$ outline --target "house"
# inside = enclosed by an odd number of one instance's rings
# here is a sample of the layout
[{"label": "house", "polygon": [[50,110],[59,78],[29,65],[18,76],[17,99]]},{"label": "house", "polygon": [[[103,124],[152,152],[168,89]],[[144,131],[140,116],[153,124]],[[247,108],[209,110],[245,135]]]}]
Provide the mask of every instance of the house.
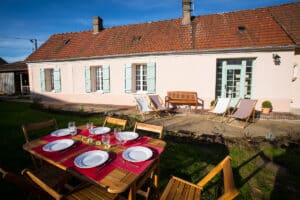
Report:
[{"label": "house", "polygon": [[240,98],[247,98],[258,99],[257,109],[260,109],[261,101],[268,99],[273,103],[273,111],[282,112],[300,112],[300,83],[298,70],[300,62],[300,2],[263,8],[191,17],[191,0],[182,0],[183,13],[182,18],[169,20],[104,28],[102,19],[94,16],[93,23],[93,30],[88,31],[57,34],[52,35],[41,47],[26,59],[28,66],[31,91],[40,97],[65,102],[128,105],[135,105],[133,95],[144,93],[156,93],[163,97],[171,90],[196,91],[201,98],[205,100],[205,108],[209,108],[209,102],[218,97],[232,97],[234,103]]},{"label": "house", "polygon": [[25,62],[21,61],[19,62],[0,64],[0,94],[3,95],[26,95],[30,93],[29,90],[29,81],[27,65]]}]

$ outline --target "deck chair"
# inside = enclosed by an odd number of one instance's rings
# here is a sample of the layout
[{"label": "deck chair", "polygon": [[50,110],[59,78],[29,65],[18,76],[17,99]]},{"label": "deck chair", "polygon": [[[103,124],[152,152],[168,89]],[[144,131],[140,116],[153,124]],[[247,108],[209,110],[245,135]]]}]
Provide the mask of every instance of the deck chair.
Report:
[{"label": "deck chair", "polygon": [[127,120],[116,118],[110,117],[106,117],[104,122],[103,125],[104,126],[106,126],[108,124],[112,124],[120,126],[122,129],[123,130],[125,130],[127,122]]},{"label": "deck chair", "polygon": [[214,168],[202,179],[196,184],[187,181],[177,177],[173,176],[169,181],[161,196],[160,200],[174,200],[191,199],[195,199],[199,200],[201,196],[201,192],[203,191],[205,185],[216,176],[219,172],[223,171],[224,192],[223,195],[218,198],[220,200],[229,200],[233,199],[238,196],[239,192],[235,186],[233,176],[231,165],[231,158],[228,156],[223,160]]},{"label": "deck chair", "polygon": [[149,97],[153,106],[151,107],[156,111],[166,111],[167,109],[166,110],[165,105],[163,101],[159,95],[149,95]]},{"label": "deck chair", "polygon": [[[241,128],[245,128],[248,124],[249,126],[249,121],[252,115],[252,121],[254,121],[255,115],[255,108],[257,101],[258,100],[244,99],[240,99],[239,101],[234,108],[231,115],[230,114],[227,123],[232,126],[235,126]],[[234,119],[238,119],[239,120],[244,121],[244,125],[240,126],[241,125],[236,125],[232,123]]]},{"label": "deck chair", "polygon": [[[216,119],[216,116],[221,115],[222,117],[222,118],[228,113],[230,104],[231,98],[218,98],[214,109],[210,111],[207,111],[210,113],[214,115],[215,117],[207,118],[210,120],[214,120]],[[223,121],[223,119],[219,120],[222,121]]]},{"label": "deck chair", "polygon": [[[148,199],[151,191],[151,187],[149,186],[147,186],[146,191],[141,189],[145,184],[148,181],[152,181],[156,190],[155,192],[158,194],[158,187],[159,175],[158,177],[159,171],[159,160],[157,160],[157,163],[150,169],[147,172],[143,178],[143,179],[138,181],[137,184],[137,194],[141,195],[142,196],[146,199]],[[136,122],[134,128],[134,132],[143,131],[151,132],[152,133],[157,134],[159,139],[162,139],[163,137],[163,126],[161,126],[145,123],[140,122]]]},{"label": "deck chair", "polygon": [[[57,123],[55,119],[50,119],[52,120],[42,121],[43,122],[30,123],[22,125],[22,129],[23,133],[26,143],[28,143],[32,140],[38,137],[40,137],[41,132],[45,131],[45,129],[53,131],[54,130],[58,129]],[[30,155],[34,166],[36,169],[40,167],[41,167],[42,163],[39,159],[35,158],[33,155]],[[47,134],[49,133],[48,131]]]},{"label": "deck chair", "polygon": [[151,102],[148,96],[144,95],[138,95],[140,96],[135,96],[136,104],[137,104],[137,108],[139,111],[143,119],[147,118],[145,117],[148,116],[153,115],[157,115],[157,112],[152,108],[151,103]]}]

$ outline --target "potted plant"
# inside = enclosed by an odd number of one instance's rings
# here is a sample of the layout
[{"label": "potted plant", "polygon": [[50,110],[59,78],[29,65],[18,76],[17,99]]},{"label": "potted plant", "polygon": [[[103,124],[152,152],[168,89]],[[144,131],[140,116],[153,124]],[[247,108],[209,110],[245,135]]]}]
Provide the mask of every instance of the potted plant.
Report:
[{"label": "potted plant", "polygon": [[213,110],[215,106],[215,102],[216,104],[215,100],[212,100],[210,103],[210,110]]},{"label": "potted plant", "polygon": [[268,100],[266,100],[262,102],[262,113],[265,114],[269,114],[272,109],[272,103]]}]

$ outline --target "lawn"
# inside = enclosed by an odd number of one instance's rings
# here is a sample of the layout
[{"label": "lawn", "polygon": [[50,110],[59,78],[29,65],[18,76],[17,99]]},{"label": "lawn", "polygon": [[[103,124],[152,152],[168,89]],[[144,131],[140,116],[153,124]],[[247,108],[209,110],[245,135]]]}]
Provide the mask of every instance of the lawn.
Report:
[{"label": "lawn", "polygon": [[[160,181],[160,189],[162,191],[171,175],[174,175],[195,183],[199,180],[220,161],[228,154],[232,157],[232,166],[234,174],[235,183],[239,190],[240,194],[237,199],[300,199],[299,193],[300,161],[299,147],[296,142],[285,138],[279,139],[279,141],[270,143],[261,139],[254,139],[248,142],[245,138],[239,139],[225,138],[224,143],[216,143],[201,141],[191,138],[182,138],[166,133],[165,139],[167,142],[167,146],[161,158]],[[17,172],[26,167],[31,167],[31,161],[29,155],[22,149],[22,145],[25,141],[21,129],[21,125],[25,123],[41,121],[53,118],[56,119],[60,128],[66,127],[68,121],[76,121],[77,124],[84,124],[88,121],[92,121],[97,125],[101,125],[105,116],[95,115],[93,116],[89,115],[59,112],[51,112],[47,110],[32,109],[31,104],[24,103],[0,102],[0,113],[1,117],[0,122],[1,130],[0,141],[0,165]],[[207,186],[202,196],[202,199],[215,199],[220,192],[222,185],[221,176]],[[24,194],[16,188],[2,181],[1,180],[0,185],[2,197],[6,196],[11,198],[20,199],[24,198]],[[130,119],[128,130],[132,130],[135,119]]]}]

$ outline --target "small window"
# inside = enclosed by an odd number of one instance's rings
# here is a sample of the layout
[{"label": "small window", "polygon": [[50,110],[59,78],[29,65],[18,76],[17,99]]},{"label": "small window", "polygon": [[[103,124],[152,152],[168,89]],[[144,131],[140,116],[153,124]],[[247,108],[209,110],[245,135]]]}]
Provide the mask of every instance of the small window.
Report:
[{"label": "small window", "polygon": [[135,80],[136,92],[146,92],[147,90],[147,68],[146,64],[139,64],[135,65]]},{"label": "small window", "polygon": [[95,66],[91,67],[91,90],[92,92],[101,91],[103,90],[103,71],[101,66]]},{"label": "small window", "polygon": [[54,90],[54,70],[52,69],[45,69],[45,91],[50,92]]}]

